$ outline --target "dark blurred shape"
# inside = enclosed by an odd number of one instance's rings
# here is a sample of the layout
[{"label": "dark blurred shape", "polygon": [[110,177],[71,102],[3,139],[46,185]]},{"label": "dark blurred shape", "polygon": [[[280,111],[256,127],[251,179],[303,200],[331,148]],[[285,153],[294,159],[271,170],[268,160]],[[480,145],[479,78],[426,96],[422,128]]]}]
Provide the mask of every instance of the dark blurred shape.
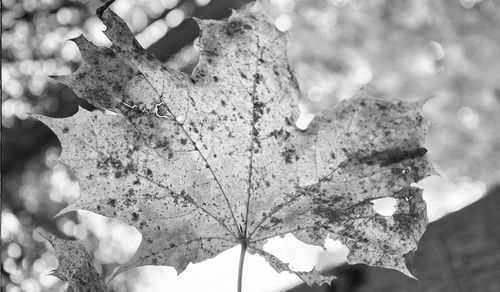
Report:
[{"label": "dark blurred shape", "polygon": [[[151,52],[161,61],[166,61],[173,55],[185,46],[191,43],[199,34],[199,29],[195,21],[189,18],[184,20],[180,25],[168,31],[167,34],[150,47],[147,49]],[[211,2],[205,6],[199,7],[198,6],[192,16],[202,19],[221,19],[229,16],[231,12],[230,9],[238,9],[251,0],[217,0]],[[167,11],[160,17],[165,17]]]},{"label": "dark blurred shape", "polygon": [[408,255],[407,264],[418,281],[405,276],[397,271],[360,265],[343,265],[327,273],[337,275],[338,279],[334,280],[331,287],[324,285],[320,287],[309,287],[304,284],[293,288],[288,292],[324,292],[328,291],[343,292],[396,292],[400,291],[417,292],[439,292],[464,291],[493,292],[500,291],[500,211],[500,185],[497,185],[482,199],[429,225],[420,242],[417,251],[412,255]]}]

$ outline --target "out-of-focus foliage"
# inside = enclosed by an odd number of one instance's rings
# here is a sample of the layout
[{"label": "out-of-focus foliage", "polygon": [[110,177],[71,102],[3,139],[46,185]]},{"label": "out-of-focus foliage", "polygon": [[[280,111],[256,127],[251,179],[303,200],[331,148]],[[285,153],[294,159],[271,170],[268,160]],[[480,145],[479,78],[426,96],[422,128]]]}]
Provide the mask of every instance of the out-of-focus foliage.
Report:
[{"label": "out-of-focus foliage", "polygon": [[24,118],[27,111],[43,111],[50,114],[56,111],[59,103],[55,97],[47,96],[49,75],[56,75],[66,72],[71,72],[76,66],[81,58],[75,45],[63,40],[76,36],[82,32],[85,18],[88,18],[89,11],[86,7],[89,1],[65,3],[59,0],[25,1],[6,0],[2,2],[2,124],[5,128],[14,126],[15,117]]},{"label": "out-of-focus foliage", "polygon": [[6,208],[2,212],[2,251],[1,255],[2,261],[2,291],[51,291],[48,289],[55,289],[52,291],[57,291],[63,283],[54,277],[42,277],[50,268],[55,266],[57,262],[53,254],[46,252],[48,245],[43,237],[39,236],[37,232],[33,227],[33,217],[27,212],[21,212],[16,215]]}]

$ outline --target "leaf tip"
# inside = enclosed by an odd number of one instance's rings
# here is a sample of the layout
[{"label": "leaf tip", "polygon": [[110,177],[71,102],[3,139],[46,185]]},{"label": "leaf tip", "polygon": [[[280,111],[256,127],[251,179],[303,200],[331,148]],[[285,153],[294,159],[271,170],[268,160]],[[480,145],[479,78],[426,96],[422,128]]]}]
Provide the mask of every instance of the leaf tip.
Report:
[{"label": "leaf tip", "polygon": [[427,174],[430,176],[435,176],[442,177],[441,173],[440,173],[437,171],[432,163],[429,163],[429,169]]},{"label": "leaf tip", "polygon": [[48,125],[50,118],[46,116],[42,115],[38,113],[34,113],[28,112],[27,114],[27,118],[37,120],[43,123],[48,126]]},{"label": "leaf tip", "polygon": [[367,91],[365,87],[363,85],[358,91],[352,98],[357,99],[366,98],[370,97],[370,96]]},{"label": "leaf tip", "polygon": [[81,34],[77,36],[72,38],[69,38],[68,41],[71,41],[77,44],[82,40],[79,39],[84,38],[86,38],[82,35],[84,34]]},{"label": "leaf tip", "polygon": [[58,81],[58,80],[61,76],[65,76],[63,75],[49,75],[46,77],[50,77],[48,78]]},{"label": "leaf tip", "polygon": [[48,77],[56,81],[68,86],[71,84],[72,78],[72,74],[68,74],[70,75],[49,75]]},{"label": "leaf tip", "polygon": [[250,11],[254,12],[258,12],[262,13],[264,10],[263,4],[261,0],[257,0],[249,4],[248,5],[246,8],[247,9]]},{"label": "leaf tip", "polygon": [[201,28],[201,26],[203,21],[204,20],[200,18],[195,16],[192,16],[191,19],[195,21],[197,25]]},{"label": "leaf tip", "polygon": [[418,108],[422,108],[428,101],[433,99],[437,97],[436,95],[432,95],[427,97],[426,97],[422,99],[415,101],[414,103]]},{"label": "leaf tip", "polygon": [[82,210],[73,204],[76,202],[73,202],[73,203],[69,205],[63,209],[61,210],[52,217],[55,218],[64,214],[75,211]]},{"label": "leaf tip", "polygon": [[103,20],[103,16],[104,12],[111,10],[107,8],[115,2],[115,0],[107,0],[104,5],[103,5],[96,10],[96,15],[102,20]]},{"label": "leaf tip", "polygon": [[332,275],[322,275],[315,265],[312,270],[308,272],[295,272],[296,275],[301,279],[309,286],[317,285],[319,286],[324,284],[331,285],[331,282],[337,278],[336,276]]},{"label": "leaf tip", "polygon": [[399,271],[410,278],[417,280],[418,280],[408,269],[404,263],[403,266],[397,269]]},{"label": "leaf tip", "polygon": [[26,114],[27,118],[32,119],[38,119],[37,114],[31,112],[27,112]]},{"label": "leaf tip", "polygon": [[[239,17],[247,15],[257,15],[264,18],[266,22],[273,23],[270,18],[261,0],[256,0],[256,1],[248,3],[242,8],[238,10],[235,10],[231,9],[231,14],[230,18],[237,17]],[[277,30],[278,32],[282,33],[284,33],[278,30]]]}]

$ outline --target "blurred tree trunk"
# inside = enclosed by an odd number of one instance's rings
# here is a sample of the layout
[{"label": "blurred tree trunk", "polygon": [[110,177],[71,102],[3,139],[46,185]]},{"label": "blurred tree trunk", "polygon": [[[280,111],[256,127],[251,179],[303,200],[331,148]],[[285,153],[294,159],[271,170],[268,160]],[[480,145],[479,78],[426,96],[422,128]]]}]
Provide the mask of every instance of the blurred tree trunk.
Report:
[{"label": "blurred tree trunk", "polygon": [[490,191],[485,197],[473,204],[430,224],[424,234],[414,255],[410,256],[407,262],[410,270],[419,280],[411,279],[396,271],[369,267],[363,265],[341,266],[329,272],[336,274],[339,278],[333,282],[331,287],[325,286],[309,288],[305,285],[301,285],[290,290],[295,292],[304,291],[320,291],[391,292],[408,291],[413,292],[470,291],[487,292],[500,291],[500,185]]}]

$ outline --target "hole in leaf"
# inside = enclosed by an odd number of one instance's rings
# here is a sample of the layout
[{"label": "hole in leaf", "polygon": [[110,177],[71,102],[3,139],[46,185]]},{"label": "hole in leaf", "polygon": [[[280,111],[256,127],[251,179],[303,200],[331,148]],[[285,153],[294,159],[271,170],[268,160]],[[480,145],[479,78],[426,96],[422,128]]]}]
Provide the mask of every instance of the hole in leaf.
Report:
[{"label": "hole in leaf", "polygon": [[114,111],[108,110],[109,109],[104,109],[102,110],[104,114],[109,115],[115,115],[115,116],[119,114]]},{"label": "hole in leaf", "polygon": [[298,106],[299,108],[300,113],[299,117],[296,122],[295,126],[301,130],[306,130],[309,125],[314,118],[315,114],[310,112],[301,102]]},{"label": "hole in leaf", "polygon": [[324,251],[322,256],[318,259],[317,268],[321,270],[326,270],[340,265],[347,262],[347,256],[350,250],[338,240],[330,239],[332,238],[326,238],[324,246],[327,251]]},{"label": "hole in leaf", "polygon": [[97,261],[103,263],[117,263],[122,264],[128,261],[133,255],[139,246],[142,237],[139,231],[135,228],[119,220],[105,217],[92,212],[79,210],[77,211],[79,221],[78,228],[85,230],[85,233],[89,235],[81,240],[88,241],[89,251],[94,254]]},{"label": "hole in leaf", "polygon": [[278,236],[271,239],[268,242],[264,247],[264,250],[274,255],[285,263],[289,263],[292,270],[297,271],[310,271],[315,267],[321,271],[338,265],[346,262],[347,255],[349,250],[339,241],[327,238],[325,241],[324,247],[315,246],[304,243],[291,234],[288,234],[282,238]]},{"label": "hole in leaf", "polygon": [[393,198],[382,198],[380,199],[372,200],[374,210],[379,214],[383,216],[392,216],[394,213],[396,209],[396,200]]}]

